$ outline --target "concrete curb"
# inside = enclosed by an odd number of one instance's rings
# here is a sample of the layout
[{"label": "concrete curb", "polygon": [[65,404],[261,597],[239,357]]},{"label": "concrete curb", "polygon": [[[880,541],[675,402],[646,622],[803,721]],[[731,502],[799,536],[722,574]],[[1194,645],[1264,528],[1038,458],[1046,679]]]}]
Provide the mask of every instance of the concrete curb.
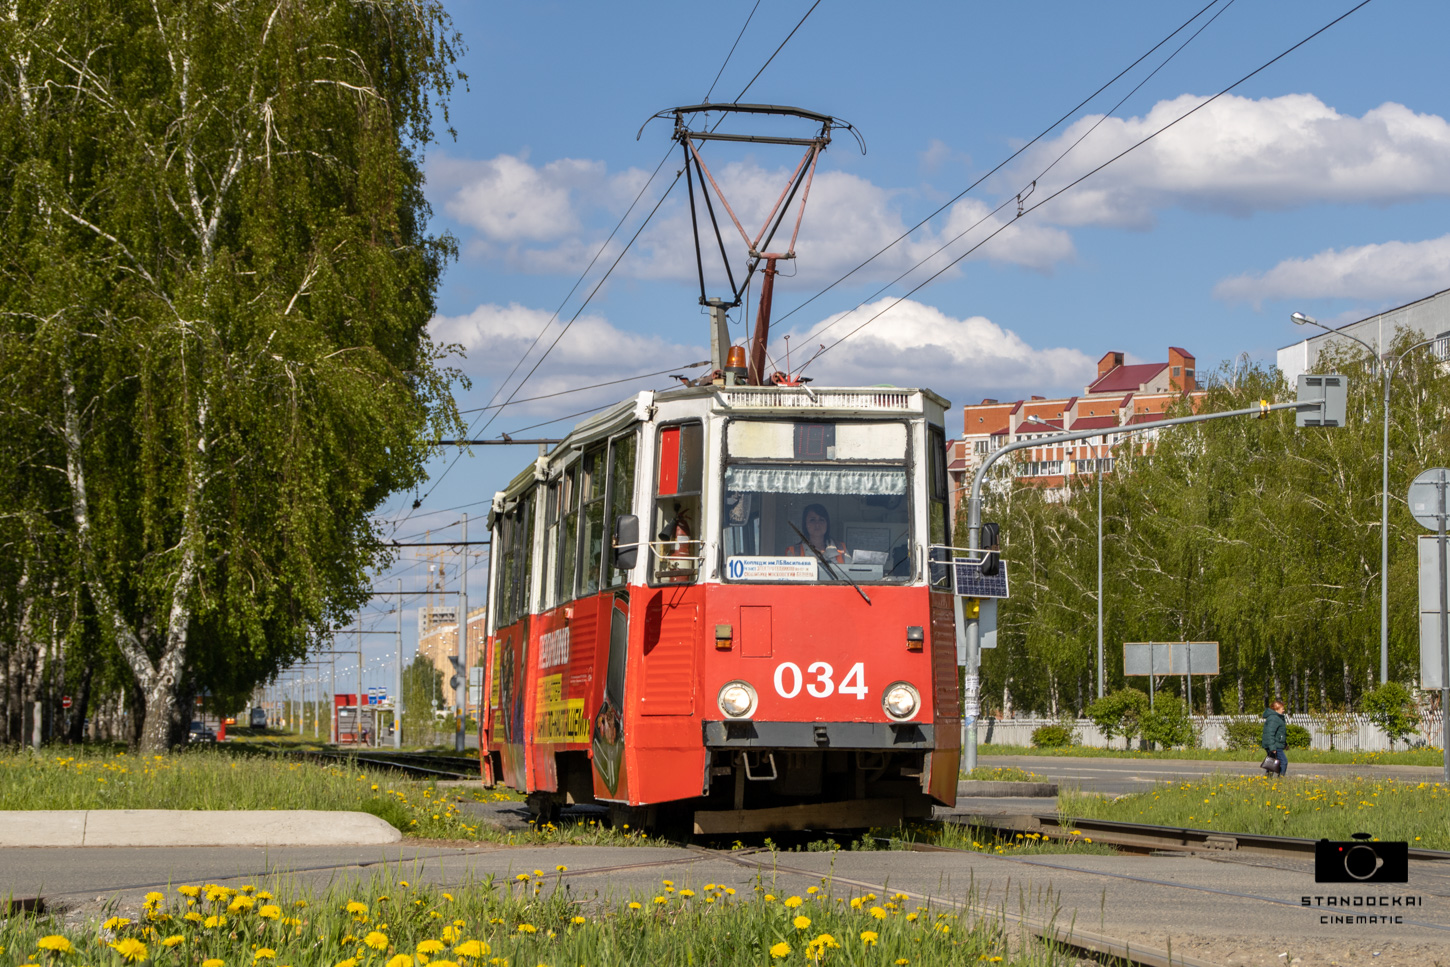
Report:
[{"label": "concrete curb", "polygon": [[0,811],[0,847],[156,847],[179,846],[306,846],[381,845],[402,841],[401,832],[376,816],[359,812],[288,810],[94,810],[38,811]]},{"label": "concrete curb", "polygon": [[1058,793],[1058,784],[1054,782],[959,780],[957,794],[959,798],[1010,797],[1056,797]]}]

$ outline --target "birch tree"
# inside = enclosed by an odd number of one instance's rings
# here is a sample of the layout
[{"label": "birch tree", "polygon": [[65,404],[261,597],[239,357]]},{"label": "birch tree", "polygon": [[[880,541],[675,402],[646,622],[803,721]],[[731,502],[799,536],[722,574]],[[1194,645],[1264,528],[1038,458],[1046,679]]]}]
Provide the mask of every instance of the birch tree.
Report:
[{"label": "birch tree", "polygon": [[29,410],[9,414],[46,440],[36,471],[57,475],[67,496],[62,516],[46,507],[47,523],[66,532],[90,606],[133,676],[144,707],[141,748],[165,750],[190,717],[176,699],[198,687],[198,676],[259,675],[302,653],[314,638],[365,597],[365,571],[385,555],[370,514],[387,495],[418,481],[429,438],[455,419],[442,353],[425,332],[451,241],[428,234],[421,163],[434,111],[446,106],[459,40],[433,0],[34,0],[10,0],[3,37],[0,194],[7,242],[0,274],[6,357],[24,364]]}]

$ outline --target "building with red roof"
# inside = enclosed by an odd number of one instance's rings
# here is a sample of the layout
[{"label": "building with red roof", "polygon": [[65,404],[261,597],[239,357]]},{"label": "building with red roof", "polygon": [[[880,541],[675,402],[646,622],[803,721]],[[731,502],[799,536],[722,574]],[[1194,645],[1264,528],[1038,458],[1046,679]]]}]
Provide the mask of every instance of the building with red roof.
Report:
[{"label": "building with red roof", "polygon": [[963,436],[948,445],[948,470],[958,502],[965,497],[976,469],[988,455],[1008,443],[1048,437],[1065,432],[1102,429],[1103,437],[1069,443],[1028,448],[1013,455],[1014,476],[1023,482],[1065,494],[1074,477],[1112,471],[1114,462],[1113,451],[1123,435],[1111,432],[1116,428],[1161,420],[1169,409],[1183,400],[1194,410],[1204,394],[1197,384],[1195,356],[1180,347],[1169,347],[1166,362],[1126,363],[1122,351],[1109,351],[1098,361],[1097,376],[1079,396],[1051,399],[1040,396],[1008,402],[991,399],[963,406]]}]

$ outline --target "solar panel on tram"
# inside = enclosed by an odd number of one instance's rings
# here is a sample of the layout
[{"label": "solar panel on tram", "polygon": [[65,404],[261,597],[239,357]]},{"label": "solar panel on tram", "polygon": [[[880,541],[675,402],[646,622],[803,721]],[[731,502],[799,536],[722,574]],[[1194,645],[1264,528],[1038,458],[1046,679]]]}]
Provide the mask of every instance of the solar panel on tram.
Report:
[{"label": "solar panel on tram", "polygon": [[955,583],[955,595],[980,598],[1008,598],[1007,562],[1000,559],[998,573],[991,576],[983,576],[980,572],[980,562],[958,558],[953,561],[953,572]]}]

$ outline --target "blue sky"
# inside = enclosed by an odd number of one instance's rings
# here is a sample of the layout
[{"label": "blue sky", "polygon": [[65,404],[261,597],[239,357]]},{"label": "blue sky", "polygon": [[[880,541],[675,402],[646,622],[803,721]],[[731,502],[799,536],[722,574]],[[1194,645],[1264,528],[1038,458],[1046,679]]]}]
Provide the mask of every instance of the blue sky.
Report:
[{"label": "blue sky", "polygon": [[[1299,309],[1326,321],[1344,322],[1450,287],[1450,100],[1443,55],[1450,3],[1375,0],[1231,92],[1025,217],[811,365],[817,383],[926,384],[956,402],[1080,391],[1105,350],[1156,361],[1174,344],[1195,352],[1202,373],[1245,352],[1262,363],[1298,336],[1287,315]],[[627,207],[672,146],[668,121],[641,126],[655,111],[682,104],[733,101],[811,6],[812,0],[713,3],[447,3],[468,48],[450,110],[457,136],[429,147],[427,166],[436,229],[453,232],[461,247],[440,291],[434,337],[465,347],[458,365],[473,381],[460,407],[548,394],[704,359],[706,342],[682,180],[581,314],[581,303],[680,169],[678,148],[621,224]],[[784,334],[792,335],[792,359],[869,319],[943,264],[938,260],[876,293],[951,237],[1037,180],[1029,206],[1221,90],[1354,7],[1356,0],[1219,0],[1187,28],[990,178],[863,271],[789,314],[1012,154],[1208,4],[1208,0],[870,3],[822,0],[742,99],[803,107],[848,120],[865,136],[866,155],[840,130],[817,171],[794,263],[777,282],[772,353],[784,362]],[[530,451],[493,447],[434,461],[432,483],[379,509],[400,539],[456,538],[462,508],[475,515],[470,537],[481,537],[487,498],[531,458]],[[799,156],[789,147],[711,143],[703,153],[730,201],[759,218]],[[511,406],[474,424],[476,435],[517,430],[670,381],[659,378]],[[502,381],[540,331],[546,347],[575,313],[578,319],[523,387]],[[377,583],[420,588],[425,570],[410,553]],[[1001,222],[991,220],[945,249],[953,258]],[[392,628],[391,601],[377,600],[368,624]],[[485,570],[475,564],[469,592],[481,604]],[[750,131],[761,122],[740,117],[722,130]],[[525,431],[559,436],[572,420]],[[410,602],[404,623],[408,651],[416,623]],[[392,645],[374,635],[367,650],[388,653]],[[738,267],[744,246],[725,238]],[[731,334],[746,335],[737,309]]]}]

